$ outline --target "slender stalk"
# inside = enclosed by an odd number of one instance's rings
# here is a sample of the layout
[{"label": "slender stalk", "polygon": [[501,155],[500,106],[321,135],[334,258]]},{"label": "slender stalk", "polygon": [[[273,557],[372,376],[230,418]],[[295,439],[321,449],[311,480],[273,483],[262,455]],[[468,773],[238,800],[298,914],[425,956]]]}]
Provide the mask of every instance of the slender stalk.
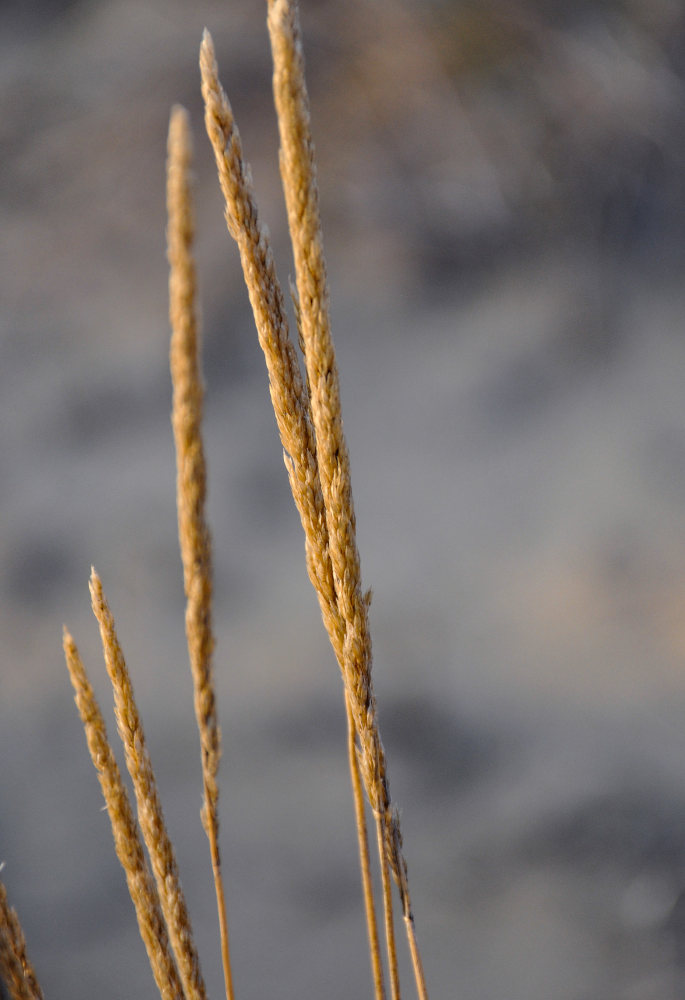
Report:
[{"label": "slender stalk", "polygon": [[400,1000],[400,987],[397,958],[394,923],[394,914],[392,902],[392,885],[390,877],[389,866],[384,846],[386,840],[385,817],[380,813],[376,813],[375,818],[378,847],[381,871],[382,892],[384,911],[386,943],[387,948],[390,984],[392,1000]]},{"label": "slender stalk", "polygon": [[65,657],[92,760],[96,769],[112,828],[116,854],[124,870],[129,891],[136,913],[140,933],[158,989],[163,1000],[184,1000],[185,996],[172,952],[156,886],[146,857],[139,829],[108,738],[103,718],[74,640],[65,627],[63,641]]},{"label": "slender stalk", "polygon": [[416,977],[417,990],[420,1000],[428,1000],[428,996],[423,967],[423,965],[417,943],[414,921],[410,911],[404,918],[405,922],[411,957]]},{"label": "slender stalk", "polygon": [[190,185],[192,153],[188,116],[186,110],[177,105],[172,111],[168,138],[167,191],[170,324],[172,329],[170,364],[173,387],[172,421],[177,459],[177,498],[179,539],[184,573],[184,585],[187,602],[185,618],[188,649],[194,688],[195,713],[201,742],[204,797],[202,819],[209,842],[219,922],[222,961],[227,1000],[234,1000],[225,895],[220,856],[217,776],[221,750],[221,737],[217,718],[212,660],[214,641],[211,622],[212,584],[211,538],[205,515],[206,491],[206,466],[202,436],[203,391],[199,355],[199,336],[196,302],[196,274],[193,253],[194,222]]},{"label": "slender stalk", "polygon": [[181,886],[174,850],[166,828],[152,767],[128,671],[117,636],[113,617],[105,598],[99,577],[93,568],[91,575],[90,588],[93,611],[98,622],[107,669],[114,692],[117,726],[124,748],[127,767],[134,787],[140,826],[150,859],[172,948],[176,959],[187,1000],[206,1000],[206,993],[194,942],[190,920]]},{"label": "slender stalk", "polygon": [[365,907],[369,948],[376,1000],[384,1000],[385,995],[384,981],[371,872],[363,790],[357,757],[356,733],[352,711],[347,694],[345,698],[348,727],[348,756],[355,810],[363,894]]}]

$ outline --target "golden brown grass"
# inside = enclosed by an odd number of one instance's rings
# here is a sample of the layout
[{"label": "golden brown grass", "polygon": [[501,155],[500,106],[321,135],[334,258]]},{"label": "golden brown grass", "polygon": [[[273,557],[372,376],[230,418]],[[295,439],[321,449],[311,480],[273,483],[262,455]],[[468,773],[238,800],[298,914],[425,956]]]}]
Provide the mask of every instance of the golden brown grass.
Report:
[{"label": "golden brown grass", "polygon": [[[206,128],[214,150],[220,182],[225,201],[228,227],[238,246],[245,279],[268,372],[270,391],[292,492],[304,530],[307,568],[319,600],[323,618],[337,658],[344,675],[346,633],[345,622],[338,605],[335,579],[329,549],[328,518],[321,487],[317,449],[307,384],[302,378],[295,350],[290,338],[283,294],[276,274],[267,232],[261,224],[250,180],[250,171],[243,157],[240,135],[228,100],[221,86],[211,36],[205,31],[200,56]],[[362,800],[358,783],[358,758],[355,748],[349,755],[356,809],[362,874],[372,964],[377,997],[383,997],[384,993]],[[357,734],[359,711],[355,715],[354,686],[346,684],[346,703],[351,733]],[[370,783],[367,765],[364,784],[369,795],[375,796],[375,785]],[[389,932],[392,941],[392,920],[390,915]],[[298,299],[298,316],[303,313]]]},{"label": "golden brown grass", "polygon": [[[301,41],[295,0],[268,0],[268,22],[274,65],[274,96],[280,132],[280,164],[295,266],[296,287],[292,290],[304,376],[289,331],[286,309],[266,231],[262,225],[232,110],[221,86],[211,37],[205,31],[200,57],[206,128],[215,154],[229,231],[236,242],[268,372],[270,392],[291,489],[304,531],[306,564],[343,680],[348,727],[348,750],[375,1000],[385,998],[384,967],[379,941],[364,804],[365,791],[374,819],[383,900],[387,970],[393,1000],[400,999],[391,874],[398,888],[418,997],[428,999],[416,938],[398,815],[390,797],[386,758],[379,732],[371,672],[372,659],[368,617],[371,592],[363,592],[347,447],[343,433],[339,383],[329,315],[328,292]],[[186,599],[186,632],[201,750],[203,792],[202,822],[208,837],[215,887],[227,1000],[234,1000],[225,897],[220,861],[217,775],[221,749],[213,680],[212,587],[210,532],[205,518],[206,466],[201,432],[203,391],[200,367],[190,179],[191,143],[187,112],[175,106],[170,119],[167,168],[168,251],[173,399],[172,421],[176,448],[178,526]],[[116,853],[123,867],[155,981],[163,1000],[205,1000],[206,994],[173,849],[166,827],[132,685],[100,579],[93,569],[90,582],[92,607],[99,626],[106,666],[113,689],[117,725],[136,799],[137,823],[106,734],[104,722],[73,639],[65,628],[64,651],[86,737],[111,821]],[[26,953],[22,931],[0,883],[0,972],[13,1000],[42,997]]]},{"label": "golden brown grass", "polygon": [[320,217],[315,161],[297,5],[286,0],[268,0],[268,22],[274,66],[274,94],[280,137],[280,165],[296,272],[298,313],[316,443],[321,487],[325,505],[329,551],[334,576],[338,608],[345,625],[342,671],[359,739],[367,793],[376,819],[383,881],[392,993],[400,995],[393,941],[392,912],[387,881],[387,865],[392,869],[400,894],[420,995],[427,995],[416,940],[398,814],[391,804],[384,751],[378,730],[371,676],[371,643],[368,621],[369,599],[362,593],[360,560],[356,540],[356,522],[352,496],[349,458],[343,431],[338,373],[330,324],[329,299]]},{"label": "golden brown grass", "polygon": [[74,640],[65,627],[63,641],[65,657],[92,760],[97,772],[112,828],[116,854],[124,870],[130,895],[135,908],[140,932],[160,995],[166,1000],[177,1000],[184,995],[175,960],[170,948],[166,924],[163,916],[156,885],[146,857],[142,838],[108,738],[103,718]]},{"label": "golden brown grass", "polygon": [[17,914],[9,905],[4,885],[0,881],[0,977],[6,986],[12,1000],[43,1000],[43,995],[27,955],[25,938]]},{"label": "golden brown grass", "polygon": [[[368,625],[369,594],[363,594],[347,448],[342,430],[339,384],[328,310],[328,292],[319,213],[313,146],[296,5],[285,0],[269,0],[269,27],[274,65],[274,92],[281,142],[280,161],[296,274],[296,313],[306,369],[306,383],[301,377],[266,232],[262,227],[230,104],[221,86],[211,37],[205,33],[200,53],[206,128],[213,147],[225,202],[228,227],[237,244],[269,376],[271,393],[293,494],[304,527],[309,573],[318,594],[324,621],[343,675],[347,704],[359,743],[358,757],[366,792],[375,817],[382,879],[390,982],[393,997],[400,997],[390,888],[387,875],[389,866],[398,885],[420,997],[427,996],[416,939],[398,816],[391,802],[383,746],[380,738],[371,675],[371,643]],[[382,977],[374,937],[375,919],[367,903],[372,959],[377,995],[383,995]],[[295,411],[300,419],[291,422],[282,417]]]},{"label": "golden brown grass", "polygon": [[196,301],[196,282],[193,252],[193,224],[190,179],[192,153],[188,114],[178,105],[172,110],[168,138],[167,193],[170,325],[172,329],[170,363],[173,391],[172,421],[177,459],[177,493],[178,529],[183,568],[186,599],[186,632],[194,689],[195,714],[201,741],[204,796],[202,820],[209,841],[217,904],[225,985],[227,1000],[234,1000],[225,896],[220,859],[217,773],[221,751],[221,740],[216,711],[212,665],[213,639],[211,623],[212,578],[210,533],[205,516],[206,486],[206,467],[201,429],[203,400]]},{"label": "golden brown grass", "polygon": [[174,850],[166,828],[153,770],[127,667],[117,636],[113,617],[107,603],[99,576],[93,569],[90,581],[92,609],[98,623],[107,671],[113,688],[117,728],[125,753],[126,765],[133,783],[139,822],[150,860],[170,940],[187,1000],[205,1000],[206,995],[186,905],[181,886]]}]

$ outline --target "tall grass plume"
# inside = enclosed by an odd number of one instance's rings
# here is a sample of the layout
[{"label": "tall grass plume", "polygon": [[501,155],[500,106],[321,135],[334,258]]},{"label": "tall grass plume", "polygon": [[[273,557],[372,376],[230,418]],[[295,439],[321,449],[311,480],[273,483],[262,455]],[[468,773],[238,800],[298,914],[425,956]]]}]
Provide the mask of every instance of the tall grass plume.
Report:
[{"label": "tall grass plume", "polygon": [[[291,490],[304,532],[306,565],[341,674],[348,730],[347,749],[353,797],[373,989],[376,1000],[386,998],[386,975],[393,1000],[400,998],[392,881],[397,885],[418,998],[428,1000],[416,936],[398,813],[391,796],[372,680],[369,620],[370,591],[363,590],[347,445],[343,431],[339,379],[332,335],[313,142],[296,0],[268,0],[268,25],[274,67],[273,84],[280,140],[280,167],[294,261],[295,283],[291,289],[304,371],[290,333],[284,294],[278,279],[266,228],[262,223],[233,111],[220,82],[212,39],[205,29],[199,54],[206,129],[214,153],[229,232],[236,242],[268,376],[270,393]],[[169,267],[170,364],[173,390],[172,422],[176,453],[178,530],[186,603],[185,626],[200,744],[203,797],[201,820],[208,838],[215,889],[226,999],[235,1000],[219,839],[218,771],[221,751],[213,668],[211,537],[206,517],[207,472],[202,433],[203,399],[191,188],[192,152],[189,116],[177,105],[171,112],[167,149],[167,240]],[[206,1000],[207,995],[173,847],[167,829],[131,679],[99,576],[93,569],[90,581],[91,604],[100,632],[105,663],[113,691],[116,722],[134,792],[135,812],[124,786],[93,690],[72,635],[64,628],[64,653],[87,743],[110,818],[116,854],[122,866],[157,989],[164,1000]],[[18,921],[0,882],[0,974],[12,1000],[43,1000]],[[364,796],[373,815],[385,933],[385,961],[381,953]]]}]

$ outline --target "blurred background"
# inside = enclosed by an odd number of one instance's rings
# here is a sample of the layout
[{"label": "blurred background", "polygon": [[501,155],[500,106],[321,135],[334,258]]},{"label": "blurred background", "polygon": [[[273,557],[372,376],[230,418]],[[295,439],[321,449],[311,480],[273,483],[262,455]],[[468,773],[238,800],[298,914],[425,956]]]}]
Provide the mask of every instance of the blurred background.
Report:
[{"label": "blurred background", "polygon": [[[685,8],[679,0],[303,0],[302,12],[336,337],[365,585],[371,586],[376,690],[394,797],[400,806],[418,929],[431,997],[468,1000],[675,1000],[685,988],[685,302]],[[288,490],[261,357],[202,122],[196,52],[205,23],[212,33],[284,284],[291,271],[279,183],[265,6],[252,0],[4,2],[0,8],[1,197],[0,862],[47,997],[156,996],[61,658],[61,625],[69,623],[110,721],[111,701],[86,588],[91,562],[102,576],[131,670],[213,998],[222,995],[209,860],[200,821],[200,770],[184,638],[168,372],[164,190],[165,136],[170,105],[181,100],[192,113],[196,144],[198,260],[202,296],[207,438],[216,584],[217,681],[223,734],[222,839],[236,986],[240,999],[371,996],[348,775],[341,684],[305,571],[302,533]]]}]

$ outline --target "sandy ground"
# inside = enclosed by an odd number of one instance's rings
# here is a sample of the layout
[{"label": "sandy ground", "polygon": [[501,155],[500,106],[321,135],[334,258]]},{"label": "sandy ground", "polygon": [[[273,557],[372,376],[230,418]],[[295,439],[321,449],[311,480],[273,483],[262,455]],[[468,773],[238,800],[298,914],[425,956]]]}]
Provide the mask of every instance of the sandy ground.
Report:
[{"label": "sandy ground", "polygon": [[[371,587],[376,689],[394,796],[400,805],[413,896],[431,996],[467,1000],[669,1000],[681,996],[685,978],[685,346],[683,338],[683,17],[679,4],[584,5],[571,16],[558,4],[426,6],[357,0],[344,16],[333,3],[303,4],[339,365],[365,583]],[[291,269],[284,236],[263,7],[245,1],[141,4],[114,2],[3,9],[2,82],[0,466],[0,861],[48,998],[155,996],[61,659],[61,623],[75,634],[109,718],[110,702],[86,589],[91,562],[103,577],[131,669],[212,995],[222,995],[208,859],[199,819],[199,762],[183,636],[183,594],[176,538],[166,307],[163,171],[169,106],[180,99],[193,114],[197,151],[198,253],[203,299],[211,517],[216,551],[217,682],[223,734],[222,839],[238,997],[370,997],[346,758],[341,687],[305,572],[301,531],[288,491],[261,358],[201,125],[196,51],[204,23],[213,31],[225,86],[234,104],[283,281]]]}]

